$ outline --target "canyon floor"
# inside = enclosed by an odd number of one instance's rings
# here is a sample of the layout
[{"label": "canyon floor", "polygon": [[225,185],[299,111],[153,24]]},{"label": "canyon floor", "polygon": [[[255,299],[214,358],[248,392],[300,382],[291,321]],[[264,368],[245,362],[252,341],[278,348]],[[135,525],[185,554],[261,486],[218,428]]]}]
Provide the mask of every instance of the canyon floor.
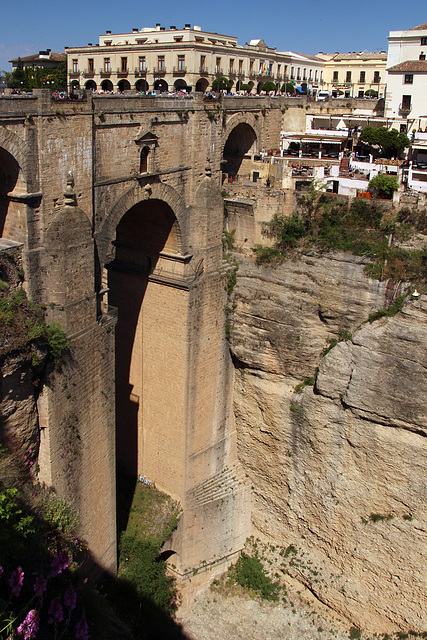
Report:
[{"label": "canyon floor", "polygon": [[286,584],[287,602],[274,603],[256,598],[236,585],[222,585],[214,586],[198,595],[190,608],[179,615],[179,620],[183,627],[183,631],[188,640],[312,640],[347,640],[351,638],[372,638],[372,635],[362,634],[346,620],[339,617],[327,607],[321,603],[299,583],[289,578]]}]

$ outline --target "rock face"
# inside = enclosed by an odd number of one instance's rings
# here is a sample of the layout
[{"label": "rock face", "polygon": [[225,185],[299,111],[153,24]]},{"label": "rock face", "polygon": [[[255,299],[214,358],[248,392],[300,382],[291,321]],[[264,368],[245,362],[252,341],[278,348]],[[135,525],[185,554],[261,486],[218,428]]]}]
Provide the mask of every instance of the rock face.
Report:
[{"label": "rock face", "polygon": [[[426,426],[427,296],[407,303],[398,315],[367,323],[369,314],[389,303],[394,289],[365,276],[359,258],[341,254],[287,262],[276,270],[256,268],[251,262],[240,257],[231,345],[235,366],[235,410],[239,457],[253,484],[252,533],[273,544],[292,548],[296,555],[288,570],[311,589],[318,598],[349,618],[353,623],[372,632],[407,630],[424,631],[427,617],[426,560]],[[329,339],[340,334],[353,339],[339,342],[323,357]],[[317,380],[296,394],[295,386],[309,376]]]}]

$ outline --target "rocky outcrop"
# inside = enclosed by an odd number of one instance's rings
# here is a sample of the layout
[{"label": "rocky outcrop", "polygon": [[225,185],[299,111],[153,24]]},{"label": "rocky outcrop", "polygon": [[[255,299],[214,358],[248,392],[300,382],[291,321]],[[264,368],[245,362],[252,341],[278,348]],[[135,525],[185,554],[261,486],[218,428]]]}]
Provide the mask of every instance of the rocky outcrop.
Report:
[{"label": "rocky outcrop", "polygon": [[[424,631],[427,609],[425,551],[427,547],[425,467],[427,462],[426,439],[427,412],[426,405],[427,296],[407,303],[399,314],[368,323],[368,314],[389,304],[394,288],[365,277],[359,258],[342,254],[287,262],[276,270],[255,268],[251,262],[240,258],[231,344],[235,365],[235,410],[239,457],[253,484],[252,522],[254,534],[274,544],[292,548],[295,554],[287,570],[309,587],[318,598],[349,618],[354,624],[373,632],[407,630]],[[350,340],[339,342],[324,356],[328,340],[341,334]],[[296,394],[295,386],[309,376],[316,379],[314,386],[306,386]]]}]

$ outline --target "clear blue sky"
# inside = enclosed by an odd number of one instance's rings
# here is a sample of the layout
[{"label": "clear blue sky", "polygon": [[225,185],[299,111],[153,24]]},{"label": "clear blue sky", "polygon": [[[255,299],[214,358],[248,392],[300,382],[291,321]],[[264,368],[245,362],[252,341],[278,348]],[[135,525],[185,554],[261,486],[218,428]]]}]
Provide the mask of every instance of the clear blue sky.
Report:
[{"label": "clear blue sky", "polygon": [[205,30],[230,35],[236,35],[241,45],[253,38],[263,38],[268,46],[276,46],[279,51],[292,50],[303,53],[365,51],[387,50],[387,35],[390,30],[407,29],[427,21],[427,0],[357,0],[345,3],[339,0],[274,0],[266,1],[242,0],[192,1],[163,0],[147,2],[132,0],[111,3],[106,0],[74,0],[70,2],[47,0],[18,0],[13,3],[9,0],[0,0],[0,14],[2,18],[0,41],[0,69],[11,70],[8,59],[35,53],[42,49],[49,48],[56,52],[64,51],[64,46],[85,46],[88,42],[97,43],[99,35],[110,29],[113,33],[130,32],[134,27],[153,26],[158,22],[167,28],[172,24],[180,28],[186,23],[199,25]]}]

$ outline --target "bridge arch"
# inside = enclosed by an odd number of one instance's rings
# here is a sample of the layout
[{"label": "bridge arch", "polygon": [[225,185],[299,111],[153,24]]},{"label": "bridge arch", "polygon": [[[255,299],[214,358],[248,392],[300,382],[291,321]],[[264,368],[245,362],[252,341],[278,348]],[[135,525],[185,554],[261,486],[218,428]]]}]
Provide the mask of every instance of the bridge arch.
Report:
[{"label": "bridge arch", "polygon": [[180,477],[184,468],[185,442],[185,424],[182,409],[185,405],[187,372],[188,334],[187,329],[190,289],[186,279],[189,257],[182,254],[182,236],[178,216],[184,216],[174,191],[162,184],[147,184],[141,188],[128,191],[117,203],[107,225],[110,244],[114,249],[105,256],[104,288],[108,288],[108,304],[117,309],[115,357],[116,403],[116,447],[118,467],[126,478],[145,477],[176,499],[181,495]]},{"label": "bridge arch", "polygon": [[125,192],[115,203],[108,213],[100,230],[95,235],[100,266],[104,266],[111,252],[111,247],[115,237],[116,229],[122,217],[133,207],[142,201],[147,200],[156,200],[165,202],[169,206],[177,220],[179,243],[179,251],[184,254],[187,248],[184,239],[188,216],[188,212],[181,198],[175,189],[163,183],[147,183],[142,187],[137,183]]},{"label": "bridge arch", "polygon": [[227,122],[223,138],[222,155],[222,171],[229,177],[234,179],[239,173],[244,157],[249,153],[255,153],[260,148],[261,129],[256,118],[251,114],[235,114]]},{"label": "bridge arch", "polygon": [[[26,196],[28,192],[28,172],[29,168],[28,161],[29,155],[26,143],[15,134],[4,129],[0,135],[0,236],[26,244],[27,240],[27,217]],[[8,196],[13,193],[13,197]]]}]

